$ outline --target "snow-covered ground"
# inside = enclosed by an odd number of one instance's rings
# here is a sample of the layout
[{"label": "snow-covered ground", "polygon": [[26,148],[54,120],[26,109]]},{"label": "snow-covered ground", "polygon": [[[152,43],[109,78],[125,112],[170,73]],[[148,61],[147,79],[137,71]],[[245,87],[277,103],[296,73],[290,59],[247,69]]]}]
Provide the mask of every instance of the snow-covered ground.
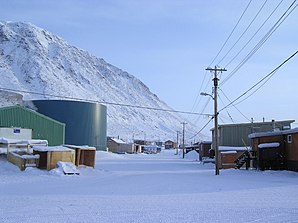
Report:
[{"label": "snow-covered ground", "polygon": [[219,176],[215,176],[213,164],[200,164],[193,155],[188,155],[185,160],[175,154],[174,150],[164,151],[160,154],[128,154],[120,155],[97,151],[96,168],[80,168],[81,175],[69,176],[62,175],[58,170],[47,171],[31,168],[22,172],[15,166],[7,162],[4,157],[0,157],[0,222],[87,222],[170,222],[273,222],[298,222],[298,173],[286,171],[267,171],[263,172],[254,170],[221,170]]}]

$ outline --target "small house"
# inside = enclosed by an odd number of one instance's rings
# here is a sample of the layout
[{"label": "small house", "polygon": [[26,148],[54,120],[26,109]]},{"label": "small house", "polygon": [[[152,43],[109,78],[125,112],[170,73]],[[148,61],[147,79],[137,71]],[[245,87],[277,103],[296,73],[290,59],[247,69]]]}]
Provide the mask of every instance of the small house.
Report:
[{"label": "small house", "polygon": [[177,143],[173,141],[169,140],[168,140],[164,143],[165,149],[173,149],[177,147]]},{"label": "small house", "polygon": [[107,145],[108,149],[110,152],[119,153],[134,153],[136,152],[136,148],[135,144],[131,143],[127,143],[121,139],[116,138],[108,137],[107,141]]}]

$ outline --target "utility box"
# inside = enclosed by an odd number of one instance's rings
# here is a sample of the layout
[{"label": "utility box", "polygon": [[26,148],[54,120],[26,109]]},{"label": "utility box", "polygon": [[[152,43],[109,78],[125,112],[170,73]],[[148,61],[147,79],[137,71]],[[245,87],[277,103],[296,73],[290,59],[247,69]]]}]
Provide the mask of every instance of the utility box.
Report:
[{"label": "utility box", "polygon": [[11,139],[32,139],[32,129],[18,128],[13,127],[11,128],[0,128],[0,137]]}]

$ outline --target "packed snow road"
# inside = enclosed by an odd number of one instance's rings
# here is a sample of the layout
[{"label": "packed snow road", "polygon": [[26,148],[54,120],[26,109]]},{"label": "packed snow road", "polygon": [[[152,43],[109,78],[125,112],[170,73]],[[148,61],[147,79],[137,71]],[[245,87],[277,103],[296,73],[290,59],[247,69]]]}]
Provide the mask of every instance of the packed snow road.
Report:
[{"label": "packed snow road", "polygon": [[201,164],[190,157],[186,160],[174,155],[175,151],[164,151],[160,154],[131,154],[119,155],[102,152],[97,153],[95,168],[80,168],[81,175],[77,176],[64,176],[58,170],[46,171],[30,168],[22,172],[16,167],[9,163],[2,156],[0,160],[0,222],[10,223],[15,222],[115,222],[180,222],[298,222],[298,173],[285,171],[268,171],[262,172],[254,170],[221,170],[220,176],[214,176],[214,166],[210,164]]}]

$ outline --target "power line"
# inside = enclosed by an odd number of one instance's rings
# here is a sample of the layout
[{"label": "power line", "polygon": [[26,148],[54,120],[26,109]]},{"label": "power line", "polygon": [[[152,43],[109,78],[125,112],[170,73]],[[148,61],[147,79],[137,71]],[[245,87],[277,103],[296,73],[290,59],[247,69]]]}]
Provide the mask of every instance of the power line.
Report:
[{"label": "power line", "polygon": [[249,95],[245,98],[235,104],[236,105],[240,104],[241,103],[247,99],[260,89],[262,87],[270,80],[277,71],[277,70],[273,73],[272,74],[272,75],[268,77],[268,79],[263,82],[265,83],[262,84]]},{"label": "power line", "polygon": [[[232,117],[228,111],[227,109],[226,111],[231,121],[234,123],[234,121]],[[218,98],[219,98],[223,105],[224,107],[225,105],[225,104],[219,94],[218,93]],[[221,120],[224,122],[222,119]],[[221,118],[220,116],[219,118]]]},{"label": "power line", "polygon": [[209,66],[209,68],[212,64],[217,58],[222,51],[223,49],[226,45],[228,41],[234,32],[236,28],[242,19],[248,8],[252,1],[253,0],[250,0],[248,4],[238,20],[235,26],[234,27],[226,40],[217,54],[210,64]]},{"label": "power line", "polygon": [[67,99],[81,101],[94,103],[98,103],[115,106],[129,107],[132,108],[143,109],[159,111],[166,112],[170,112],[177,113],[195,115],[208,115],[206,114],[202,114],[194,112],[183,111],[167,109],[157,108],[145,106],[134,105],[118,103],[105,101],[94,100],[81,98],[66,96],[57,95],[44,93],[32,92],[34,91],[17,90],[6,88],[4,88],[0,87],[0,90],[9,91],[20,93],[26,93],[30,94],[46,96],[64,99]]},{"label": "power line", "polygon": [[[268,74],[255,84],[242,94],[234,100],[231,102],[226,106],[220,110],[219,111],[219,112],[225,109],[233,104],[257,86],[267,78],[274,75],[277,71],[279,69],[291,59],[298,53],[298,51],[297,51],[289,57],[278,66],[272,71]],[[252,95],[251,93],[250,97]],[[247,96],[246,100],[248,98]]]},{"label": "power line", "polygon": [[279,7],[283,1],[284,0],[281,0],[279,3],[271,13],[262,24],[257,30],[254,34],[246,43],[234,57],[229,61],[225,67],[228,67],[238,56],[245,48],[252,40],[258,33],[271,17]]},{"label": "power line", "polygon": [[232,50],[235,46],[241,39],[251,26],[258,16],[266,4],[268,0],[265,0],[265,1],[259,10],[250,23],[247,27],[242,33],[237,40],[228,51],[223,57],[217,64],[220,64],[227,56]]},{"label": "power line", "polygon": [[[192,108],[191,112],[194,112],[198,107],[201,104],[202,98],[201,96],[199,100],[197,99],[199,98],[201,91],[202,93],[202,89],[206,78],[207,72],[207,70],[205,73],[203,82],[201,84],[200,89],[198,93],[194,104]],[[205,87],[203,91],[207,91],[206,90],[209,84],[212,77],[210,76],[207,82],[206,83]],[[207,104],[206,104],[201,111],[201,113],[204,113],[204,111],[207,106]],[[196,119],[192,122],[196,123],[200,120],[200,116],[199,118]],[[209,103],[208,101],[207,103]]]},{"label": "power line", "polygon": [[204,77],[200,87],[200,89],[195,99],[195,101],[193,105],[191,110],[192,112],[195,111],[196,108],[199,103],[200,105],[201,97],[198,103],[197,102],[200,95],[201,90],[202,92],[203,85],[204,85],[207,74],[207,71],[205,71]]},{"label": "power line", "polygon": [[[246,120],[251,121],[248,117],[243,114],[236,106],[237,105],[232,104],[235,109],[243,116]],[[222,90],[223,89],[219,89],[229,102],[231,102],[231,101],[227,96]]]},{"label": "power line", "polygon": [[[204,113],[204,112],[210,101],[210,98],[208,98],[208,99],[203,108],[202,108],[200,113]],[[210,76],[206,85],[203,91],[204,91],[205,92],[208,86],[210,81],[212,78],[212,76]],[[200,97],[200,99],[198,103],[195,108],[195,111],[196,109],[200,103],[202,99],[202,97]],[[199,116],[194,122],[195,124],[199,121],[201,116]],[[200,96],[200,94],[202,91],[200,91],[199,94]],[[206,73],[204,74],[207,74],[207,70]]]},{"label": "power line", "polygon": [[222,81],[221,86],[227,82],[245,63],[254,55],[269,38],[279,27],[285,20],[294,10],[298,5],[296,4],[293,8],[293,6],[296,1],[297,0],[294,0],[290,6],[288,8],[278,20],[265,35],[258,43],[248,54],[224,80]]},{"label": "power line", "polygon": [[[204,106],[201,111],[201,113],[204,113],[206,108],[207,108],[207,107],[211,100],[211,96],[210,98],[209,96]],[[199,121],[202,116],[201,116],[197,117],[197,118],[194,122],[194,124],[198,124],[196,123],[199,122]]]},{"label": "power line", "polygon": [[203,131],[212,120],[214,117],[214,116],[211,118],[210,119],[196,134],[189,138],[187,139],[189,140],[193,139],[195,137]]}]

